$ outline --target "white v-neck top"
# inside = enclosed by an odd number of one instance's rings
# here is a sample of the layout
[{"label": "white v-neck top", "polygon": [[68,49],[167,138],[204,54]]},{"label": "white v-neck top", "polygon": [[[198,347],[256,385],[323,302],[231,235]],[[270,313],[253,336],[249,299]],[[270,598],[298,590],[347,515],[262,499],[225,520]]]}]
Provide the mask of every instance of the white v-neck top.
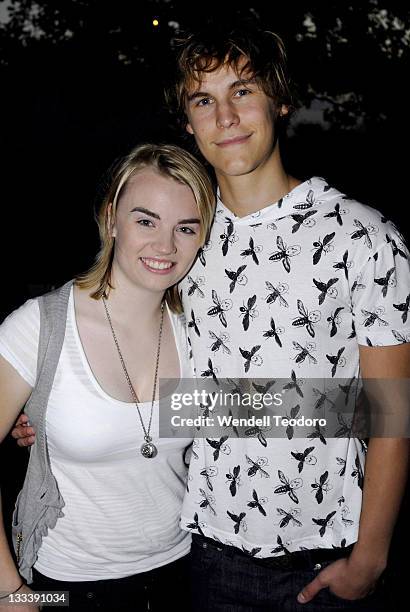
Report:
[{"label": "white v-neck top", "polygon": [[[71,290],[64,343],[46,413],[46,432],[52,470],[65,503],[64,515],[44,538],[34,567],[43,574],[55,579],[71,581],[97,580],[123,577],[165,565],[188,553],[191,537],[178,526],[186,478],[186,470],[182,453],[191,440],[158,438],[158,401],[154,405],[151,433],[159,454],[149,461],[141,456],[140,447],[143,442],[143,433],[135,405],[114,399],[103,390],[94,376],[83,349],[76,325],[73,295]],[[0,327],[0,353],[32,387],[35,383],[40,320],[38,300],[30,300],[9,316]],[[185,332],[181,318],[170,313],[179,356],[181,377],[191,377]],[[148,427],[151,403],[140,403],[141,416]]]}]

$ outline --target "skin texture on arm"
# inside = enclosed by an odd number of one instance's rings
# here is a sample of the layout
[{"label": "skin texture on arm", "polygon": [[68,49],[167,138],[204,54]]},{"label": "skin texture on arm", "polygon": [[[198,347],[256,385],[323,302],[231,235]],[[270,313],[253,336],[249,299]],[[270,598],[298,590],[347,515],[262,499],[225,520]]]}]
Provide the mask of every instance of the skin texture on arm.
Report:
[{"label": "skin texture on arm", "polygon": [[[299,593],[298,598],[299,603],[308,603],[322,588],[329,587],[332,592],[341,598],[354,599],[365,597],[373,588],[386,566],[388,553],[392,535],[406,484],[409,458],[409,440],[405,438],[374,437],[370,439],[367,453],[364,476],[363,496],[358,539],[349,558],[332,563],[319,573],[316,578]],[[410,343],[397,346],[375,347],[359,346],[361,378],[388,380],[392,383],[396,379],[410,379]]]},{"label": "skin texture on arm", "polygon": [[[17,416],[31,394],[32,389],[17,372],[4,358],[0,356],[0,443],[5,438]],[[1,491],[0,494],[0,565],[1,569],[0,586],[1,595],[12,592],[17,589],[23,580],[18,572],[9,548],[4,528],[1,500]],[[10,611],[17,609],[21,611],[37,609],[36,607],[21,604],[14,606],[7,603],[7,598],[0,601],[0,611],[4,609]],[[31,592],[27,586],[23,586],[18,592]]]}]

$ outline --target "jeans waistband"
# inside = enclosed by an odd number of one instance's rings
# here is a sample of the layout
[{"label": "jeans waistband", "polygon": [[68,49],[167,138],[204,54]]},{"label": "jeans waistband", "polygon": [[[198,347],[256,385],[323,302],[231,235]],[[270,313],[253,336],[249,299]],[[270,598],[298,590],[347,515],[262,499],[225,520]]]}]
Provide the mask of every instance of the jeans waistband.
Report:
[{"label": "jeans waistband", "polygon": [[276,557],[272,557],[258,558],[247,552],[246,552],[235,546],[227,545],[213,539],[199,535],[193,534],[192,538],[194,543],[204,549],[210,548],[224,554],[232,557],[237,556],[245,557],[257,565],[286,570],[300,570],[315,569],[320,570],[323,563],[334,561],[349,556],[353,548],[353,545],[342,548],[322,549],[313,549],[297,551],[280,555]]}]

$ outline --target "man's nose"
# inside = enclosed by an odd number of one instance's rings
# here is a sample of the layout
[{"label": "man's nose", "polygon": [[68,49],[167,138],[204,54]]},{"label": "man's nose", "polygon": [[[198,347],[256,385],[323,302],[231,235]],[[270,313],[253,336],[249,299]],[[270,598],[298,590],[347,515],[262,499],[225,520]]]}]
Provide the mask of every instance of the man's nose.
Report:
[{"label": "man's nose", "polygon": [[217,106],[217,114],[216,118],[217,126],[223,128],[228,128],[239,123],[239,116],[236,109],[234,105],[230,100],[226,102],[220,103]]}]

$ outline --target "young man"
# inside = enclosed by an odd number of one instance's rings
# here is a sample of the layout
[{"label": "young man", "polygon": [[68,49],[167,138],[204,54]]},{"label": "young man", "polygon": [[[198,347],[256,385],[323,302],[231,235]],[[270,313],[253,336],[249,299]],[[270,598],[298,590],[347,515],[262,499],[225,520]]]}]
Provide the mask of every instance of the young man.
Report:
[{"label": "young man", "polygon": [[[410,372],[409,317],[410,275],[408,253],[393,225],[374,210],[349,199],[316,176],[302,183],[286,173],[281,161],[278,135],[294,104],[281,39],[269,32],[248,30],[219,36],[213,32],[189,37],[180,49],[175,98],[183,122],[205,159],[214,167],[219,189],[217,212],[209,242],[181,287],[196,375],[223,378],[253,377],[271,379],[322,379],[409,378]],[[408,440],[383,437],[370,439],[365,462],[366,445],[355,438],[326,438],[326,432],[313,428],[309,439],[281,434],[270,438],[252,433],[239,439],[231,429],[224,437],[196,439],[181,525],[193,533],[193,561],[196,598],[195,610],[300,610],[309,601],[308,610],[346,609],[383,610],[378,581],[386,565],[389,545],[407,474]]]}]

